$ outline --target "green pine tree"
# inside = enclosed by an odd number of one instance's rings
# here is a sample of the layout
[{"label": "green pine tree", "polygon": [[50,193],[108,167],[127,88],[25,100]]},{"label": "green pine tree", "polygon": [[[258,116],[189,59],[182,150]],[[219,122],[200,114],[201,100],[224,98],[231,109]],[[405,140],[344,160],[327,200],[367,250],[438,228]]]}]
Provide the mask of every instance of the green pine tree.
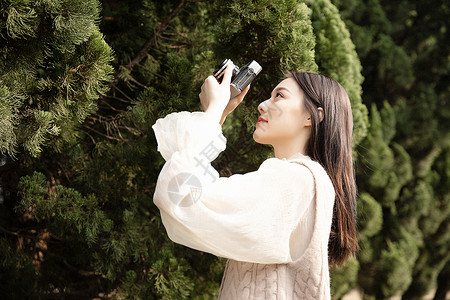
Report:
[{"label": "green pine tree", "polygon": [[0,106],[2,116],[0,136],[0,153],[14,156],[20,147],[36,158],[44,145],[49,144],[56,151],[61,151],[65,142],[74,142],[74,129],[82,123],[88,115],[96,111],[96,101],[99,95],[108,89],[106,83],[112,79],[112,68],[109,63],[112,59],[112,50],[104,41],[98,27],[100,6],[96,0],[86,1],[2,1],[0,8],[1,13],[0,24],[0,36],[2,43],[0,50]]},{"label": "green pine tree", "polygon": [[[361,101],[361,68],[353,44],[336,7],[328,1],[309,2],[288,0],[266,1],[153,1],[147,0],[103,1],[100,24],[98,2],[62,1],[18,1],[1,7],[3,23],[7,23],[13,7],[23,16],[15,21],[15,31],[4,30],[1,37],[8,42],[3,53],[22,59],[21,64],[2,58],[1,65],[11,71],[2,73],[0,95],[8,104],[0,110],[5,131],[1,138],[3,153],[8,153],[5,166],[0,166],[4,200],[0,207],[1,253],[0,290],[2,294],[20,297],[79,299],[84,298],[181,299],[216,299],[225,260],[175,244],[167,236],[152,198],[157,177],[164,161],[156,149],[156,141],[151,127],[157,119],[175,111],[200,111],[198,92],[203,81],[223,59],[230,58],[240,66],[254,59],[264,66],[245,101],[225,122],[223,130],[228,140],[227,149],[213,163],[222,176],[255,170],[272,152],[269,147],[254,143],[251,136],[257,116],[257,105],[268,97],[271,90],[283,77],[287,69],[320,72],[342,81],[351,96],[355,125],[355,146],[367,133],[367,110]],[[353,260],[335,275],[342,283],[341,288],[333,287],[338,298],[354,286],[360,262]],[[378,215],[367,222],[367,232],[373,236],[379,230],[381,213],[368,195],[366,201]],[[110,78],[111,52],[98,31],[98,24],[106,42],[114,49],[114,78]],[[23,52],[26,46],[34,51]]]},{"label": "green pine tree", "polygon": [[[445,268],[449,261],[449,237],[448,233],[450,206],[449,187],[449,125],[450,115],[448,77],[450,67],[447,55],[449,47],[446,37],[449,13],[448,4],[441,1],[432,5],[426,1],[400,1],[392,2],[381,0],[368,1],[348,0],[337,0],[333,2],[338,6],[351,34],[362,63],[365,80],[363,87],[363,98],[365,103],[372,107],[369,134],[359,147],[358,180],[361,196],[360,218],[364,229],[360,231],[362,248],[359,258],[361,266],[358,283],[367,299],[375,298],[379,299],[399,295],[406,299],[419,299],[438,284],[442,296],[448,289]],[[367,222],[375,224],[377,232],[366,232]],[[377,206],[377,218],[382,217],[382,223],[369,217]],[[441,281],[437,281],[437,276],[442,271]]]}]

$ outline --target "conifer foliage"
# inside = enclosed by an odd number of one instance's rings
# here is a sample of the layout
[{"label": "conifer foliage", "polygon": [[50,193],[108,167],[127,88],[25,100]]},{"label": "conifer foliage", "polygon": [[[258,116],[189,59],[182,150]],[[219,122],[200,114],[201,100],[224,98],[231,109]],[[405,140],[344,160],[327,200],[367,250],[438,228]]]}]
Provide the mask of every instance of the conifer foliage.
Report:
[{"label": "conifer foliage", "polygon": [[112,50],[104,41],[98,27],[100,6],[96,0],[82,1],[45,1],[7,0],[0,3],[0,109],[2,117],[0,131],[0,151],[13,156],[21,148],[36,158],[46,144],[61,151],[62,143],[73,140],[73,132],[75,127],[84,121],[87,116],[95,111],[97,98],[108,89],[106,83],[112,79],[112,68],[109,63],[112,59]]},{"label": "conifer foliage", "polygon": [[[435,144],[416,123],[410,123],[414,111],[406,109],[408,100],[400,96],[405,89],[416,88],[412,104],[420,106],[426,96],[435,104],[445,95],[442,87],[434,91],[414,76],[416,65],[405,64],[417,58],[399,45],[377,0],[361,7],[370,11],[380,31],[375,33],[358,13],[356,1],[248,0],[221,0],[209,1],[187,0],[102,0],[6,0],[0,3],[0,295],[10,299],[36,298],[51,299],[213,299],[217,297],[225,260],[178,245],[169,240],[152,199],[157,177],[164,161],[158,152],[152,126],[157,119],[175,111],[197,111],[201,109],[197,94],[204,80],[224,58],[230,58],[240,67],[254,58],[264,67],[243,103],[222,124],[228,148],[212,163],[222,176],[253,171],[272,153],[272,148],[254,143],[252,135],[258,114],[257,105],[269,97],[269,93],[289,69],[317,72],[339,80],[349,93],[354,117],[354,146],[358,169],[361,253],[342,267],[332,270],[332,292],[336,300],[356,286],[362,287],[370,298],[415,292],[412,283],[420,283],[421,293],[435,282],[439,271],[444,270],[439,278],[445,282],[446,249],[448,218],[448,192],[443,187],[448,181],[448,143]],[[376,91],[380,82],[389,82],[387,102]],[[444,67],[428,74],[440,82]],[[428,143],[419,150],[414,147],[416,141],[425,139]],[[441,137],[439,124],[433,123],[434,137]],[[399,62],[407,66],[402,74],[395,66]],[[407,128],[414,128],[418,134],[410,138]],[[428,55],[424,54],[418,60],[424,65]],[[432,258],[429,253],[433,246],[438,250]],[[407,205],[412,198],[418,201],[416,206]],[[430,263],[436,268],[434,272],[424,267]],[[448,111],[442,110],[439,115],[443,121]],[[373,71],[373,61],[379,64],[379,70]],[[440,41],[438,35],[428,43]],[[430,58],[435,49],[429,48]],[[365,103],[369,104],[370,117]]]},{"label": "conifer foliage", "polygon": [[358,183],[361,194],[359,207],[361,251],[359,257],[360,267],[358,283],[367,299],[380,299],[400,295],[405,299],[420,299],[432,289],[437,289],[435,299],[445,299],[445,295],[449,290],[450,233],[449,229],[450,211],[450,172],[450,142],[449,65],[448,21],[450,14],[449,4],[439,0],[432,5],[427,1],[345,1],[335,1],[351,33],[363,66],[365,81],[363,85],[363,99],[370,109],[370,128],[366,137],[358,147]]}]

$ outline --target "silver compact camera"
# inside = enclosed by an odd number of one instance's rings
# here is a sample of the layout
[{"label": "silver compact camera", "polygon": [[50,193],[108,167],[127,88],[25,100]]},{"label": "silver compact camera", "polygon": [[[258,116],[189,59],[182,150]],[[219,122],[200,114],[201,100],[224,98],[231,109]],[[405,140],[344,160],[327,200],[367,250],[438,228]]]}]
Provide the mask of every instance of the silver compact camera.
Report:
[{"label": "silver compact camera", "polygon": [[233,63],[230,59],[225,59],[216,69],[213,73],[213,75],[217,80],[220,84],[222,82],[225,70],[228,65],[231,64],[233,69],[232,74],[230,87],[231,95],[230,99],[233,98],[242,92],[253,80],[260,72],[262,68],[259,63],[253,60],[249,63],[240,68]]}]

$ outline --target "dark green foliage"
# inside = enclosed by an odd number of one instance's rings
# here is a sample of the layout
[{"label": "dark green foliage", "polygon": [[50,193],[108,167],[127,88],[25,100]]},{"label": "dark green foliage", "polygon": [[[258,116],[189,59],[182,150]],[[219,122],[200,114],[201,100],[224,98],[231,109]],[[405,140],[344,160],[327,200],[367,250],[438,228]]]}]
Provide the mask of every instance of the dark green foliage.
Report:
[{"label": "dark green foliage", "polygon": [[331,285],[332,293],[333,298],[339,299],[345,295],[348,291],[354,288],[357,282],[357,278],[359,267],[359,262],[355,258],[351,258],[341,266],[338,268],[330,268]]},{"label": "dark green foliage", "polygon": [[362,288],[367,298],[382,298],[403,294],[405,298],[419,297],[434,286],[441,271],[440,282],[448,276],[450,156],[449,146],[448,45],[446,41],[448,6],[443,3],[433,6],[424,1],[336,0],[305,1],[283,0],[186,1],[104,0],[101,7],[97,1],[10,0],[0,2],[0,177],[0,294],[6,298],[81,299],[101,298],[134,299],[216,299],[225,260],[175,244],[168,239],[152,197],[158,174],[164,162],[159,153],[151,127],[157,119],[175,111],[200,109],[198,94],[202,82],[224,58],[231,58],[239,67],[254,58],[264,66],[246,99],[222,126],[228,141],[227,149],[213,163],[222,176],[255,170],[272,152],[269,147],[254,143],[251,137],[257,116],[257,105],[266,98],[288,69],[317,72],[339,80],[350,95],[354,119],[354,139],[360,200],[358,206],[360,250],[358,257],[331,271],[332,295],[337,299],[356,286]]},{"label": "dark green foliage", "polygon": [[367,110],[361,99],[361,86],[363,79],[361,72],[361,65],[349,33],[343,21],[340,16],[338,9],[328,0],[320,0],[318,1],[311,1],[313,26],[317,44],[316,49],[316,59],[319,63],[319,72],[336,80],[345,88],[349,96],[352,107],[354,122],[353,144],[356,145],[367,135]]},{"label": "dark green foliage", "polygon": [[76,230],[81,239],[85,241],[88,247],[98,242],[99,235],[112,231],[113,223],[111,220],[106,218],[105,214],[98,206],[98,200],[93,196],[83,197],[76,190],[59,185],[54,187],[54,191],[49,192],[46,186],[46,179],[43,174],[35,172],[32,176],[25,176],[21,178],[18,186],[19,194],[22,200],[15,208],[21,214],[28,213],[29,217],[41,223],[46,222],[48,228],[58,236],[62,238],[73,233],[73,230]]},{"label": "dark green foliage", "polygon": [[11,299],[23,299],[32,293],[33,285],[30,285],[30,282],[34,282],[36,279],[35,268],[32,261],[32,257],[22,250],[17,251],[16,246],[11,244],[6,239],[0,239],[0,267],[1,272],[0,281],[2,283],[0,286],[0,294]]},{"label": "dark green foliage", "polygon": [[57,151],[61,151],[64,142],[74,142],[74,127],[79,126],[87,116],[96,110],[96,104],[99,94],[105,93],[107,89],[106,82],[111,80],[112,67],[108,64],[112,59],[112,50],[104,41],[97,25],[99,17],[99,3],[95,0],[88,1],[2,1],[0,8],[0,83],[1,87],[0,98],[2,116],[0,136],[0,152],[15,155],[18,145],[35,157],[42,151],[42,147],[50,139],[55,140],[48,144]]},{"label": "dark green foliage", "polygon": [[358,181],[361,195],[362,205],[359,216],[373,215],[376,202],[381,208],[382,221],[367,220],[382,229],[376,234],[366,230],[367,221],[362,220],[359,284],[364,290],[365,297],[384,298],[400,294],[406,299],[421,299],[430,289],[435,288],[437,276],[448,262],[450,241],[448,231],[450,211],[449,176],[449,101],[448,79],[450,67],[448,59],[448,29],[449,7],[445,2],[432,3],[425,1],[335,0],[351,33],[362,63],[365,80],[363,87],[363,98],[366,104],[371,104],[370,129],[366,139],[359,145]]}]

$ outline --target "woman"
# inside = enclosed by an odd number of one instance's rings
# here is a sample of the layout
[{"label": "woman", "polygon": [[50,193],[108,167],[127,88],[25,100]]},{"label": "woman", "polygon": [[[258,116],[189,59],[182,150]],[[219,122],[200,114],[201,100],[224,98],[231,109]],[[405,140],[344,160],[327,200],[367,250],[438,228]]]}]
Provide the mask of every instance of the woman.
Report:
[{"label": "woman", "polygon": [[227,68],[221,85],[211,76],[206,79],[199,96],[205,112],[182,112],[170,114],[153,125],[159,149],[166,161],[158,179],[154,197],[155,204],[159,207],[164,225],[170,238],[175,242],[228,259],[219,294],[219,299],[330,299],[329,264],[340,265],[357,251],[358,245],[356,237],[356,187],[354,178],[351,146],[352,118],[350,103],[346,92],[336,81],[316,74],[293,72],[276,86],[269,99],[259,104],[258,109],[260,113],[253,136],[255,142],[273,145],[275,158],[266,159],[256,171],[221,178],[210,163],[225,149],[226,141],[222,134],[221,125],[226,117],[242,100],[249,88],[229,102],[230,92],[231,69]]}]

